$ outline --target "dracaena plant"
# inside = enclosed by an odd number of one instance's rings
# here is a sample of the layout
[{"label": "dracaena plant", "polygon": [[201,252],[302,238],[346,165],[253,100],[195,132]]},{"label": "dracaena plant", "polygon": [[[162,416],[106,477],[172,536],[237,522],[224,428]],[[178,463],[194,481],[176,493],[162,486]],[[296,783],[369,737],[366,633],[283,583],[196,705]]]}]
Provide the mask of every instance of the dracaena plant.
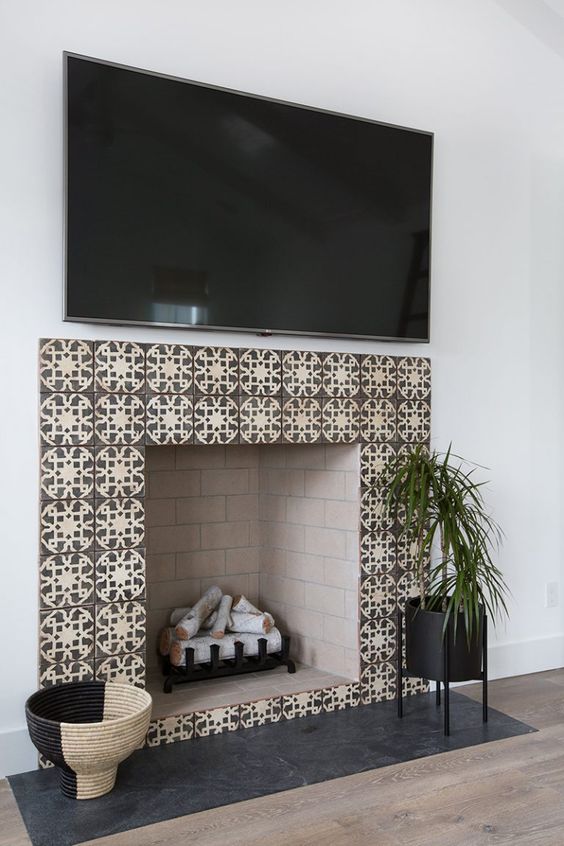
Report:
[{"label": "dracaena plant", "polygon": [[493,561],[502,540],[501,529],[489,513],[481,491],[485,483],[474,478],[478,467],[452,454],[450,446],[446,453],[430,452],[420,444],[412,452],[396,456],[387,463],[382,474],[382,481],[386,494],[386,505],[400,522],[402,535],[415,551],[415,565],[419,588],[420,608],[445,612],[444,631],[452,617],[455,635],[460,611],[463,615],[468,641],[478,629],[482,608],[491,618],[507,613],[506,597],[508,590],[501,572]]}]

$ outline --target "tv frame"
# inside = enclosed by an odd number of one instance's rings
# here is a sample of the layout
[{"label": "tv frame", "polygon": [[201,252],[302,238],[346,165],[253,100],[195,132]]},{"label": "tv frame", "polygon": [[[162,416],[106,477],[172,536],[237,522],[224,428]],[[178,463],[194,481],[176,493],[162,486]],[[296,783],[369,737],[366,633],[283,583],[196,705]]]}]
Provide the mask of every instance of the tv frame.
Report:
[{"label": "tv frame", "polygon": [[[63,322],[126,326],[130,325],[147,327],[209,331],[239,332],[266,337],[277,335],[309,337],[320,337],[414,343],[429,343],[431,336],[431,270],[434,167],[434,132],[408,127],[312,106],[250,93],[185,78],[67,51],[63,51],[63,244],[64,283],[63,288]],[[428,136],[431,140],[430,184],[429,209],[429,265],[427,338],[419,338],[342,333],[250,327],[240,327],[174,323],[105,318],[77,317],[69,314],[67,306],[68,272],[67,263],[68,196],[68,58],[77,59],[182,83],[193,85],[245,97],[279,104],[391,128]]]}]

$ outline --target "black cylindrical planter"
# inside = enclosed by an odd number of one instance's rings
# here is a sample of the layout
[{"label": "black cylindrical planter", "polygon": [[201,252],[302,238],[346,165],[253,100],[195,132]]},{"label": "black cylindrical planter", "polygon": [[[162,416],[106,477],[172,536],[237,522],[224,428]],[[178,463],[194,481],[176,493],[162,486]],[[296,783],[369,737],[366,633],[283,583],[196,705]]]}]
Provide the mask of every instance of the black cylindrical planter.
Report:
[{"label": "black cylindrical planter", "polygon": [[430,611],[421,609],[419,598],[412,598],[407,602],[405,610],[406,662],[407,671],[421,678],[438,681],[445,681],[445,639],[448,639],[449,656],[448,669],[448,682],[464,681],[481,678],[482,669],[483,614],[479,626],[475,627],[469,644],[467,637],[464,616],[459,612],[455,638],[453,621],[450,621],[446,635],[443,631],[445,614],[437,610]]}]

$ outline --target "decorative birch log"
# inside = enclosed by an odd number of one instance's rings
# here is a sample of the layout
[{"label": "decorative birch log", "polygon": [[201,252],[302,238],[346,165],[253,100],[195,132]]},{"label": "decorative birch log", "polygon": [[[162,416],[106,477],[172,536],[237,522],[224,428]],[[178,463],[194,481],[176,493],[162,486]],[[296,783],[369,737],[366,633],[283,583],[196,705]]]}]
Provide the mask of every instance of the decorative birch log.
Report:
[{"label": "decorative birch log", "polygon": [[210,648],[214,643],[220,647],[219,659],[229,659],[235,657],[235,641],[243,642],[244,648],[243,653],[245,657],[255,656],[259,654],[258,641],[261,637],[267,638],[267,653],[279,652],[282,647],[282,640],[281,633],[276,627],[267,634],[262,633],[258,634],[246,633],[232,634],[226,633],[225,637],[219,641],[204,633],[184,642],[176,640],[171,646],[170,659],[171,664],[176,667],[184,667],[186,656],[185,652],[186,648],[192,648],[194,652],[194,665],[210,662]]},{"label": "decorative birch log", "polygon": [[222,597],[222,592],[218,586],[212,586],[202,596],[187,615],[182,618],[176,626],[176,636],[181,640],[187,640],[195,635],[201,627],[203,623],[218,606]]},{"label": "decorative birch log", "polygon": [[179,608],[175,608],[171,613],[169,618],[169,622],[170,626],[175,627],[179,623],[182,618],[186,616],[191,612],[192,608],[190,607],[181,607]]},{"label": "decorative birch log", "polygon": [[159,637],[159,643],[158,648],[161,656],[168,656],[173,642],[176,640],[175,631],[174,627],[166,627],[161,630]]},{"label": "decorative birch log", "polygon": [[217,619],[212,628],[212,637],[216,639],[221,639],[224,637],[226,628],[230,617],[230,613],[233,599],[230,595],[224,595],[222,598],[217,611]]},{"label": "decorative birch log", "polygon": [[249,633],[268,634],[274,626],[274,618],[267,612],[257,614],[232,611],[228,628],[229,631],[236,632]]},{"label": "decorative birch log", "polygon": [[238,595],[233,598],[232,610],[235,611],[250,614],[259,615],[264,613],[257,608],[243,595]]}]

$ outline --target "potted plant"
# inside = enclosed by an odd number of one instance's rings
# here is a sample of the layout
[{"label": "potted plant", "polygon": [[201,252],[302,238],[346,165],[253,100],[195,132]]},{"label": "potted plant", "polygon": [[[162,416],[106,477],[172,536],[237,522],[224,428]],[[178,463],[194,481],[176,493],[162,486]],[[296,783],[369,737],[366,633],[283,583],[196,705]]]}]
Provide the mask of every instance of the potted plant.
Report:
[{"label": "potted plant", "polygon": [[502,532],[488,511],[482,495],[483,482],[474,478],[477,467],[452,454],[450,446],[446,453],[430,452],[422,445],[395,457],[385,466],[383,477],[387,505],[400,524],[404,540],[412,545],[419,595],[408,600],[405,608],[406,672],[423,678],[446,682],[479,679],[482,675],[482,653],[485,615],[492,618],[507,613],[505,581],[493,558],[501,543]]}]

